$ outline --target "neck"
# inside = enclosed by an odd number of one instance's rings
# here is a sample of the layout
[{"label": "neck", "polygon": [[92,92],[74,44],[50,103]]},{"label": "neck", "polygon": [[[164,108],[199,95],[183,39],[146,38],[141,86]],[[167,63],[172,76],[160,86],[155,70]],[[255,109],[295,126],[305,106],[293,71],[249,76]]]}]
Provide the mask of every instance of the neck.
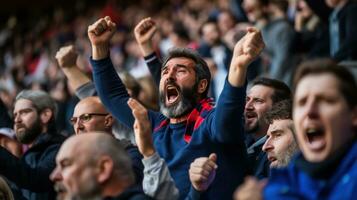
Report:
[{"label": "neck", "polygon": [[128,183],[131,181],[116,180],[118,181],[110,181],[112,182],[107,184],[109,185],[103,187],[102,194],[103,197],[116,197],[123,193],[126,189],[130,187],[132,184]]}]

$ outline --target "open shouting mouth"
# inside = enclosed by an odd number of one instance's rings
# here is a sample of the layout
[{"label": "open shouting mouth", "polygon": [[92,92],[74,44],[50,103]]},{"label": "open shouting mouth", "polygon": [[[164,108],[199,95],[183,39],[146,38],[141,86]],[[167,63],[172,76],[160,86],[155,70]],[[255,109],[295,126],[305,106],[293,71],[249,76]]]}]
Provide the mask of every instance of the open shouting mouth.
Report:
[{"label": "open shouting mouth", "polygon": [[323,149],[326,145],[325,130],[321,127],[308,127],[307,129],[306,127],[305,133],[307,140],[308,148],[313,151],[319,151]]},{"label": "open shouting mouth", "polygon": [[166,89],[166,105],[169,106],[176,104],[179,100],[180,99],[179,90],[177,86],[169,84],[168,86],[167,84],[165,91]]}]

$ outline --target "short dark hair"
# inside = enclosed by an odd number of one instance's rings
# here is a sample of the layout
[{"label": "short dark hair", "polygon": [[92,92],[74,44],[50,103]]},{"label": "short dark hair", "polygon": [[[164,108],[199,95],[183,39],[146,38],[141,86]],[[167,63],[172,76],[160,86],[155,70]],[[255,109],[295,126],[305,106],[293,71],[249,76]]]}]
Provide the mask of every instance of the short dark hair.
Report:
[{"label": "short dark hair", "polygon": [[211,75],[207,64],[205,61],[198,53],[191,49],[185,48],[174,48],[169,51],[168,55],[165,59],[162,66],[164,67],[169,60],[180,57],[188,58],[194,61],[196,67],[194,68],[196,73],[196,83],[204,79],[208,80],[207,81],[207,87],[205,91],[206,92],[203,92],[201,97],[206,98],[209,90],[209,88],[211,79]]},{"label": "short dark hair", "polygon": [[318,59],[307,61],[303,63],[299,66],[297,71],[294,77],[294,90],[295,92],[298,82],[306,76],[313,74],[313,75],[322,74],[330,74],[334,76],[338,81],[339,88],[341,92],[348,104],[352,108],[357,105],[357,90],[356,81],[351,73],[344,67],[339,65],[331,59],[327,58]]},{"label": "short dark hair", "polygon": [[289,87],[283,82],[275,79],[272,79],[264,77],[259,77],[254,80],[253,81],[252,86],[259,85],[261,85],[269,87],[273,89],[274,91],[273,95],[272,96],[272,100],[273,104],[286,99],[291,99],[291,91]]},{"label": "short dark hair", "polygon": [[280,101],[273,106],[272,109],[267,112],[264,116],[265,122],[268,124],[272,124],[274,120],[280,120],[291,119],[292,121],[292,100],[290,99],[286,99],[281,101]]}]

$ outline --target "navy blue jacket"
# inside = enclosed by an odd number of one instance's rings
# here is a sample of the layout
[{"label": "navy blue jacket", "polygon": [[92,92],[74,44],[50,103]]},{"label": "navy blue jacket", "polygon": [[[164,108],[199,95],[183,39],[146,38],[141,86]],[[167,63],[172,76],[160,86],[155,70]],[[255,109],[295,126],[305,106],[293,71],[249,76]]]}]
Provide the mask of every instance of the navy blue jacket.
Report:
[{"label": "navy blue jacket", "polygon": [[[247,159],[246,150],[244,142],[244,128],[242,123],[236,120],[242,118],[245,101],[245,87],[238,88],[231,86],[227,80],[216,108],[209,112],[198,128],[193,131],[191,141],[187,143],[184,139],[185,129],[185,123],[174,124],[170,124],[153,132],[154,145],[158,153],[167,163],[171,174],[180,192],[181,200],[187,195],[191,186],[188,175],[189,164],[196,158],[208,155],[214,151],[218,157],[217,163],[219,167],[214,181],[203,197],[203,199],[231,199],[236,186],[242,182],[247,170]],[[124,85],[120,79],[116,74],[110,59],[106,58],[98,61],[91,60],[94,74],[94,81],[99,95],[103,103],[113,114],[116,118],[128,126],[132,126],[134,121],[131,110],[127,104],[129,96]],[[153,128],[157,127],[168,118],[161,114],[154,112],[149,112],[149,116]]]},{"label": "navy blue jacket", "polygon": [[31,148],[19,159],[2,147],[0,147],[0,173],[19,188],[23,197],[30,200],[46,200],[55,199],[56,194],[53,188],[53,184],[49,178],[50,175],[56,165],[55,160],[56,155],[62,143],[65,139],[65,137],[60,135],[43,133],[39,135]]},{"label": "navy blue jacket", "polygon": [[[357,195],[357,144],[355,141],[353,145],[347,152],[332,173],[329,173],[327,178],[314,178],[298,167],[294,159],[286,169],[272,169],[270,178],[268,184],[265,188],[264,193],[264,199],[297,199],[312,200],[327,199],[331,200],[338,199],[349,200],[356,199]],[[302,154],[298,154],[297,159],[301,158]]]}]

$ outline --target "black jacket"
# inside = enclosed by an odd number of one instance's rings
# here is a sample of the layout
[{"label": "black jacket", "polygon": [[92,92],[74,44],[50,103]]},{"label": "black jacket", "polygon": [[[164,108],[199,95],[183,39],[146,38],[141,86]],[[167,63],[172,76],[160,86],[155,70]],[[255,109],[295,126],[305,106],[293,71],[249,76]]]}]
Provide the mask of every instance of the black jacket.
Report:
[{"label": "black jacket", "polygon": [[49,134],[41,134],[36,140],[31,148],[19,159],[2,147],[0,147],[0,173],[4,176],[17,187],[13,188],[15,193],[19,192],[25,199],[34,200],[48,200],[56,198],[56,194],[53,188],[53,184],[48,177],[56,166],[55,159],[57,153],[62,143],[66,139],[63,136],[55,134]]}]

